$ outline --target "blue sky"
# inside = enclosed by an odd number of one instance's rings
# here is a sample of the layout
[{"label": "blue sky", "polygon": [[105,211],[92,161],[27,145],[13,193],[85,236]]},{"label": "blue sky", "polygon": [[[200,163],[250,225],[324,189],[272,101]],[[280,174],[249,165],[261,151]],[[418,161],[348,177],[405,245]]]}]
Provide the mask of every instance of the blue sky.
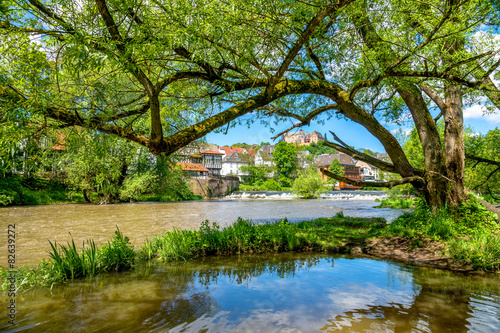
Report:
[{"label": "blue sky", "polygon": [[[332,139],[329,131],[335,132],[337,136],[347,144],[359,148],[367,148],[373,151],[380,152],[384,151],[383,146],[365,129],[361,126],[351,121],[340,119],[333,118],[326,120],[324,125],[313,121],[310,126],[304,126],[303,130],[310,133],[315,130],[323,134],[328,133],[328,139]],[[290,127],[294,123],[290,122],[283,123],[275,127],[276,131],[272,133],[269,127],[266,127],[257,121],[248,128],[247,125],[239,125],[233,128],[229,128],[227,134],[221,133],[211,133],[206,136],[207,141],[221,146],[226,145],[231,145],[236,143],[259,144],[268,140],[271,144],[279,142],[278,140],[272,141],[271,137],[280,132]],[[490,130],[500,127],[500,113],[483,115],[483,111],[480,105],[475,105],[464,110],[464,120],[465,126],[471,126],[476,133],[486,134]],[[407,121],[403,125],[399,126],[387,123],[386,128],[394,132],[400,128],[404,132],[412,128],[412,121]]]}]

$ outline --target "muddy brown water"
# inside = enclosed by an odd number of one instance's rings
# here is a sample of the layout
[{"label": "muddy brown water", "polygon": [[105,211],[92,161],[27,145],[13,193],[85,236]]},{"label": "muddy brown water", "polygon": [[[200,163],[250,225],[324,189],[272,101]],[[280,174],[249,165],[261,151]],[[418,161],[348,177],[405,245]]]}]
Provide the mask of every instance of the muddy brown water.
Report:
[{"label": "muddy brown water", "polygon": [[[236,255],[228,257],[209,257],[187,262],[149,265],[142,263],[133,272],[104,275],[43,289],[37,289],[20,294],[16,298],[16,326],[6,325],[4,320],[0,325],[0,330],[11,332],[260,332],[498,332],[500,328],[500,284],[498,276],[467,276],[434,269],[408,266],[400,263],[359,258],[297,253],[262,255]],[[0,303],[7,304],[6,295],[0,295]]]},{"label": "muddy brown water", "polygon": [[[8,225],[16,225],[16,266],[28,266],[48,257],[50,246],[48,239],[64,245],[72,237],[79,248],[83,241],[92,238],[98,244],[105,243],[112,235],[117,226],[137,246],[141,246],[147,238],[151,238],[167,230],[197,228],[205,220],[216,222],[223,226],[235,222],[238,217],[248,218],[258,223],[286,218],[290,221],[307,220],[322,217],[330,217],[341,211],[346,215],[367,217],[378,216],[392,220],[402,212],[398,210],[373,208],[377,203],[372,200],[239,200],[222,200],[160,203],[143,203],[104,205],[68,204],[22,207],[12,207],[0,208],[0,227],[5,233],[5,241]],[[0,250],[0,266],[7,266],[7,248]]]}]

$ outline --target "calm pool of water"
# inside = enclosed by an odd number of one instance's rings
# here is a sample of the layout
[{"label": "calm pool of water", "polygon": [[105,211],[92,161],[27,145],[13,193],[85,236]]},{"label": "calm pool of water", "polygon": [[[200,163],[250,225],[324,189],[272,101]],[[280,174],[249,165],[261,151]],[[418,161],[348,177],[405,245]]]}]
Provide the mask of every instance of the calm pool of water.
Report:
[{"label": "calm pool of water", "polygon": [[[100,276],[47,289],[28,291],[17,296],[16,327],[4,326],[0,328],[9,332],[31,331],[36,332],[319,332],[498,332],[500,328],[500,284],[498,276],[475,277],[458,275],[450,272],[368,259],[294,253],[266,255],[246,255],[226,257],[212,257],[186,262],[150,266],[143,264],[134,272]],[[0,304],[6,304],[7,298],[3,293]]]}]

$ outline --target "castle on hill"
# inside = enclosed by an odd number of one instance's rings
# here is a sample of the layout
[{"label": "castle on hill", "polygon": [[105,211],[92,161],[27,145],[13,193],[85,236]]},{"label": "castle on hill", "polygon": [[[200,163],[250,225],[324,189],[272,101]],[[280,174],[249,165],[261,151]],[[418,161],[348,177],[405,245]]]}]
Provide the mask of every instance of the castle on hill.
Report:
[{"label": "castle on hill", "polygon": [[283,136],[283,140],[288,143],[295,143],[299,145],[309,145],[312,143],[316,143],[319,141],[324,141],[325,139],[322,134],[316,131],[313,131],[311,135],[307,132],[306,132],[301,129],[300,131],[289,133],[285,133]]}]

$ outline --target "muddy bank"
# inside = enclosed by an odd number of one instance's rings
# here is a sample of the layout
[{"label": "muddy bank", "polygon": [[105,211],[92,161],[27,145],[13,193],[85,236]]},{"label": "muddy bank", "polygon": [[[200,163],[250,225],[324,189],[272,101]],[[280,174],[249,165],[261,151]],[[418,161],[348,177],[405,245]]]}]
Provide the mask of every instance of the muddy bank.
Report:
[{"label": "muddy bank", "polygon": [[365,243],[359,246],[352,247],[351,254],[371,257],[379,259],[387,259],[399,261],[414,265],[431,267],[459,272],[471,272],[475,270],[469,265],[460,263],[455,261],[449,256],[445,254],[445,246],[441,243],[428,240],[412,240],[401,237],[393,237],[389,238],[374,238],[366,240]]}]

